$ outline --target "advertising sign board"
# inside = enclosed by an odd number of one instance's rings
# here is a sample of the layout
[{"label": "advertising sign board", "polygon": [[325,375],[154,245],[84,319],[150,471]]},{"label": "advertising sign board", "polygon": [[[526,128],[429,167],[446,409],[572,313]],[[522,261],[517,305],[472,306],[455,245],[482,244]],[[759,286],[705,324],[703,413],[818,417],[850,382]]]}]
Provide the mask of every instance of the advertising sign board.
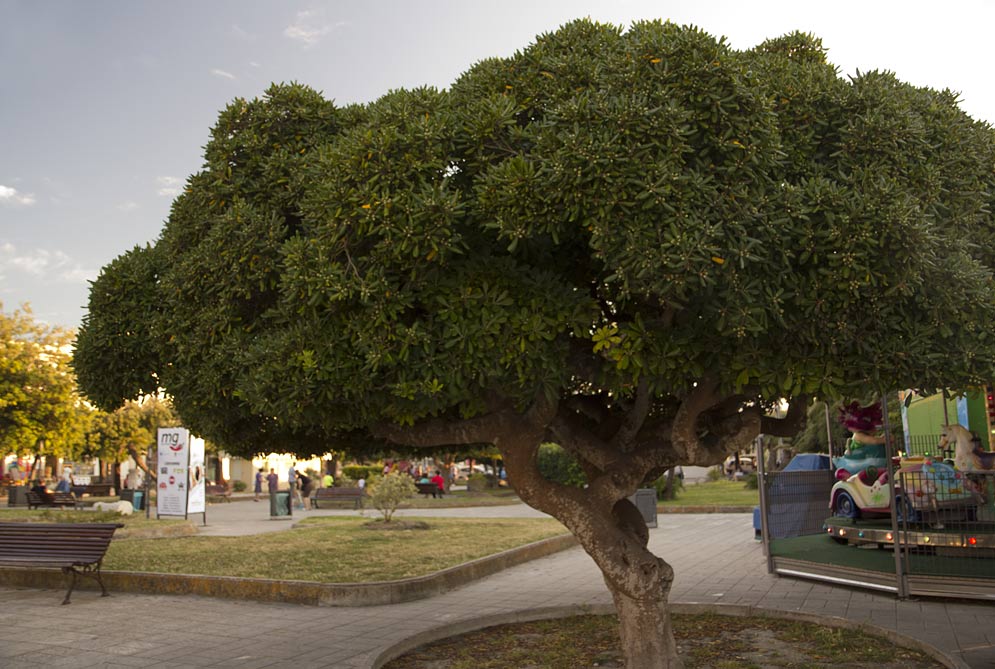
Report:
[{"label": "advertising sign board", "polygon": [[[158,428],[157,443],[157,515],[162,516],[187,516],[187,495],[189,488],[190,442],[189,430],[181,427],[175,428]],[[203,460],[203,444],[201,440],[201,460]]]}]

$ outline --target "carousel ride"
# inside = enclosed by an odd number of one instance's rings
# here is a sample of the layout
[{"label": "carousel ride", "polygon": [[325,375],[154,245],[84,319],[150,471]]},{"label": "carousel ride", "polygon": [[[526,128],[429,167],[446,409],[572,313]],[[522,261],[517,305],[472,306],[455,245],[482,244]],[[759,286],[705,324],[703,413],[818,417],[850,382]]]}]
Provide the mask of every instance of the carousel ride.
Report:
[{"label": "carousel ride", "polygon": [[840,420],[853,434],[843,455],[833,460],[837,480],[831,491],[829,506],[832,516],[825,521],[824,530],[838,543],[857,545],[875,545],[880,548],[898,546],[942,550],[948,554],[995,554],[995,493],[992,473],[995,469],[995,453],[982,450],[978,439],[960,425],[945,425],[937,452],[950,452],[949,444],[954,443],[953,458],[948,460],[927,456],[899,456],[888,459],[885,438],[878,432],[882,421],[880,405],[865,407],[853,403],[841,409]]}]

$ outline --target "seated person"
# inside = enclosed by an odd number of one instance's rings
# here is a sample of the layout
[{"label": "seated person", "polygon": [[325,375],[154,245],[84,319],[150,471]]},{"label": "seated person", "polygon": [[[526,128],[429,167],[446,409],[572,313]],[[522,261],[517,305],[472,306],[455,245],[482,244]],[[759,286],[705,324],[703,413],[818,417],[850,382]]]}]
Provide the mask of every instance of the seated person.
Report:
[{"label": "seated person", "polygon": [[[430,482],[435,484],[438,488],[438,494],[441,498],[445,491],[445,482],[442,476],[441,477],[441,472],[437,470],[435,474],[436,475],[431,478]],[[432,495],[435,497],[435,494]]]},{"label": "seated person", "polygon": [[31,489],[31,492],[38,494],[42,500],[49,501],[55,500],[52,494],[47,488],[46,481],[40,478]]},{"label": "seated person", "polygon": [[71,488],[70,481],[68,478],[61,478],[55,487],[55,492],[70,492]]}]

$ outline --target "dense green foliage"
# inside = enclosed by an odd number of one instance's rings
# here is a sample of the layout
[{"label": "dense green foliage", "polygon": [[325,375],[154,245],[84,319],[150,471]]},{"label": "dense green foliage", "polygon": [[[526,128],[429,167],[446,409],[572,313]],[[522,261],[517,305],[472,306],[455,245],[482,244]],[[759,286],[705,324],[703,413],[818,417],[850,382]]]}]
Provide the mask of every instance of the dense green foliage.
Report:
[{"label": "dense green foliage", "polygon": [[133,249],[106,267],[95,283],[75,357],[81,385],[91,399],[108,409],[159,384],[171,393],[186,424],[236,454],[285,449],[303,454],[351,443],[381,421],[408,425],[428,417],[456,419],[480,414],[500,399],[524,408],[534,397],[591,399],[616,416],[643,381],[655,400],[651,416],[664,416],[707,375],[742,406],[810,393],[836,398],[898,387],[962,387],[994,376],[995,340],[987,332],[995,317],[993,193],[995,153],[992,128],[963,114],[953,94],[909,86],[890,74],[870,71],[849,81],[840,78],[815,37],[795,33],[740,52],[698,30],[652,21],[621,28],[579,20],[541,38],[512,57],[480,61],[446,90],[396,90],[367,105],[339,108],[301,84],[274,85],[259,100],[236,100],[222,112],[205,149],[205,168],[190,178],[154,247]]},{"label": "dense green foliage", "polygon": [[381,512],[385,522],[389,522],[400,504],[419,492],[410,474],[395,471],[375,479],[368,485],[370,501],[374,508]]},{"label": "dense green foliage", "polygon": [[35,321],[28,306],[10,313],[4,312],[0,303],[0,454],[33,454],[72,457],[79,453],[88,412],[81,404],[69,364],[72,333],[45,326]]},{"label": "dense green foliage", "polygon": [[540,472],[545,479],[566,485],[582,487],[587,481],[581,468],[575,457],[558,445],[551,443],[544,443],[539,447],[536,460]]},{"label": "dense green foliage", "polygon": [[346,477],[357,482],[361,477],[368,481],[374,477],[382,474],[383,467],[378,465],[346,465],[342,467],[342,474]]},{"label": "dense green foliage", "polygon": [[146,397],[141,402],[133,401],[126,402],[121,408],[109,413],[97,410],[91,413],[86,436],[86,447],[83,454],[88,457],[98,457],[115,463],[126,459],[133,453],[137,455],[144,456],[149,448],[156,444],[157,428],[175,426],[180,423],[169,402],[153,397]]}]

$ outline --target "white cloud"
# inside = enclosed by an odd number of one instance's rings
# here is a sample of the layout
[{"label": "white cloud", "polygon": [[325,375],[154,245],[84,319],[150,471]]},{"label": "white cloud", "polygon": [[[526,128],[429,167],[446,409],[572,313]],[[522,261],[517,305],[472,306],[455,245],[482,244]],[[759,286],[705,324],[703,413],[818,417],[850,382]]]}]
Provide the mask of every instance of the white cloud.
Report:
[{"label": "white cloud", "polygon": [[235,80],[237,78],[232,73],[219,69],[215,68],[210,70],[210,73],[218,77],[226,78],[231,80]]},{"label": "white cloud", "polygon": [[249,65],[254,68],[258,68],[262,66],[257,62],[255,61],[251,61],[250,60]]},{"label": "white cloud", "polygon": [[176,177],[168,176],[159,176],[156,181],[160,186],[157,192],[161,196],[167,196],[172,197],[178,195],[182,192],[182,180]]},{"label": "white cloud", "polygon": [[5,204],[14,205],[29,206],[35,204],[37,198],[32,194],[22,194],[16,188],[0,185],[0,203]]},{"label": "white cloud", "polygon": [[256,39],[256,35],[247,31],[241,27],[237,24],[233,24],[231,30],[232,34],[241,39],[248,41],[252,41]]},{"label": "white cloud", "polygon": [[139,208],[138,202],[131,201],[127,201],[118,205],[117,209],[121,211],[126,212],[132,211]]},{"label": "white cloud", "polygon": [[302,42],[306,46],[313,46],[335,29],[345,26],[348,22],[341,22],[329,23],[325,21],[324,12],[320,10],[305,10],[297,13],[295,22],[285,28],[283,34],[287,37]]},{"label": "white cloud", "polygon": [[83,268],[67,254],[60,250],[37,249],[26,253],[19,253],[14,245],[5,241],[0,246],[0,275],[11,273],[27,274],[49,283],[61,283],[82,284],[97,277],[97,270]]}]

